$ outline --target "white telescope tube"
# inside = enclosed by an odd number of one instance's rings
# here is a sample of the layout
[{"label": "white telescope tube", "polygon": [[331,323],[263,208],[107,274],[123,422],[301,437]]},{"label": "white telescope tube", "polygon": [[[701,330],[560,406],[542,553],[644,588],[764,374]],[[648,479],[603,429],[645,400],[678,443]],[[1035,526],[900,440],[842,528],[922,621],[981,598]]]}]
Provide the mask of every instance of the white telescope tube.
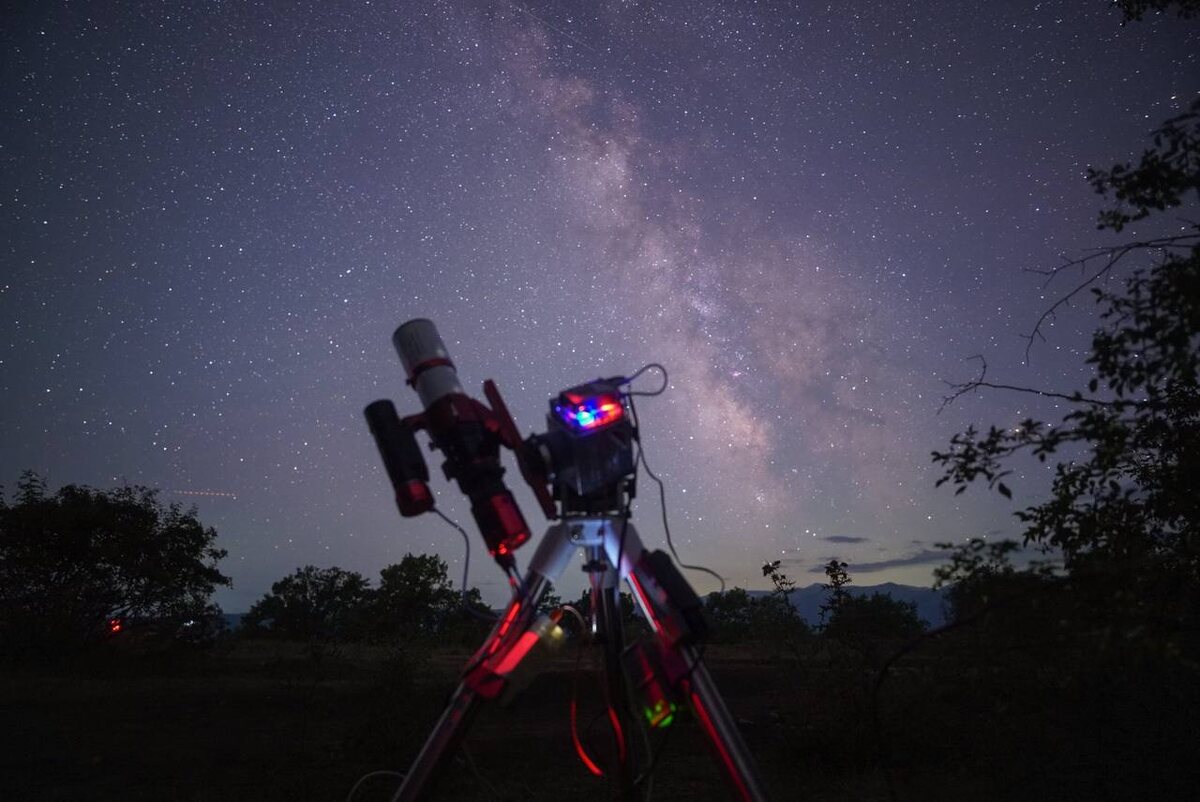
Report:
[{"label": "white telescope tube", "polygon": [[443,396],[454,393],[464,394],[448,352],[433,322],[422,317],[402,324],[393,334],[393,343],[404,367],[409,381],[413,386],[426,409]]}]

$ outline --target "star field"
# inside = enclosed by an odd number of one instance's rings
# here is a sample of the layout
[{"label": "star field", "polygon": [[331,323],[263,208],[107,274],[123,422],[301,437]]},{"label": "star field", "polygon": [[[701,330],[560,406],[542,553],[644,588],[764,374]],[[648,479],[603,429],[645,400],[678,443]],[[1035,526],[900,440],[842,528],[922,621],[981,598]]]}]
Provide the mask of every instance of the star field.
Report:
[{"label": "star field", "polygon": [[[400,521],[360,411],[374,398],[393,397],[403,413],[418,409],[389,341],[393,328],[413,316],[437,322],[470,392],[494,377],[525,434],[543,428],[547,398],[570,385],[661,361],[671,373],[669,392],[639,404],[649,462],[666,481],[672,528],[685,559],[711,565],[736,585],[761,586],[761,562],[778,558],[803,585],[831,555],[846,558],[859,581],[929,582],[933,542],[1016,532],[1012,501],[936,490],[928,453],[967,425],[1056,414],[1052,402],[994,395],[965,399],[938,415],[946,381],[973,376],[972,354],[985,354],[993,373],[1020,384],[1071,389],[1088,377],[1081,359],[1092,323],[1086,308],[1063,313],[1025,366],[1023,336],[1060,288],[1024,271],[1105,241],[1093,226],[1100,203],[1083,178],[1086,168],[1136,156],[1153,126],[1185,107],[1198,88],[1196,29],[1164,17],[1124,27],[1103,2],[880,4],[557,2],[333,2],[317,3],[30,3],[4,28],[0,88],[0,477],[10,487],[24,467],[62,483],[155,485],[217,527],[235,587],[217,598],[228,611],[242,610],[297,565],[339,565],[373,576],[408,551],[441,553],[459,571],[462,539],[434,517]],[[505,584],[476,541],[470,581],[498,602]],[[649,545],[662,542],[656,495],[643,487],[634,518]],[[435,479],[440,507],[465,524],[470,515],[454,489]],[[1047,484],[1038,468],[1013,482],[1019,505]],[[530,493],[517,491],[528,519],[541,531]],[[583,584],[570,570],[564,592]]]}]

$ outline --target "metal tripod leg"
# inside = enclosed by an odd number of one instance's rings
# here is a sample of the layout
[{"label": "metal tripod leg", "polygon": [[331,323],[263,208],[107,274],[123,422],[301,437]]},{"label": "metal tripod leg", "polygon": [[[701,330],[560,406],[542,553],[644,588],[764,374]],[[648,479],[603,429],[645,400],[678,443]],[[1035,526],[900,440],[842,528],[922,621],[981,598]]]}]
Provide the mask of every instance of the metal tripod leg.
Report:
[{"label": "metal tripod leg", "polygon": [[666,555],[647,552],[631,523],[622,527],[620,542],[613,538],[606,539],[606,548],[613,564],[618,565],[622,576],[629,582],[635,601],[651,625],[663,653],[675,656],[672,681],[683,690],[714,750],[732,788],[741,802],[766,802],[767,798],[756,765],[736,725],[702,660],[702,654],[693,644],[698,599]]},{"label": "metal tripod leg", "polygon": [[759,778],[757,768],[732,716],[726,706],[700,655],[689,647],[684,650],[691,662],[690,677],[683,683],[696,716],[718,755],[727,778],[737,793],[739,799],[754,802],[767,799]]},{"label": "metal tripod leg", "polygon": [[460,741],[483,703],[498,698],[506,688],[508,679],[540,638],[533,628],[538,620],[537,608],[553,582],[557,580],[577,547],[566,526],[551,526],[543,538],[523,582],[521,592],[515,595],[485,642],[468,663],[461,681],[407,773],[392,802],[414,802],[424,797],[445,757]]},{"label": "metal tripod leg", "polygon": [[[686,696],[740,802],[766,802],[767,798],[753,760],[693,641],[698,599],[665,554],[646,551],[631,523],[614,526],[613,516],[576,520],[551,527],[537,549],[521,593],[515,596],[487,640],[464,670],[463,678],[392,801],[415,802],[426,794],[444,757],[462,738],[483,703],[498,698],[508,685],[508,679],[537,641],[537,607],[552,583],[558,579],[577,546],[589,547],[589,559],[606,564],[604,575],[593,587],[604,633],[615,646],[612,655],[606,655],[606,668],[614,685],[608,686],[610,707],[618,717],[624,714],[626,678],[620,666],[621,625],[612,567],[630,584],[636,602],[654,631],[659,650],[669,657],[669,682]],[[619,791],[623,800],[635,799],[636,788],[625,776],[633,769],[622,759]]]},{"label": "metal tripod leg", "polygon": [[584,568],[589,571],[592,594],[592,610],[596,623],[596,634],[604,650],[605,700],[614,736],[614,753],[617,765],[616,784],[613,789],[615,798],[629,802],[636,799],[632,764],[626,753],[626,732],[632,731],[627,709],[627,681],[622,663],[624,637],[619,600],[619,576],[616,570],[608,564],[601,544],[587,548],[588,563]]},{"label": "metal tripod leg", "polygon": [[457,746],[484,702],[495,700],[504,691],[509,677],[541,637],[532,629],[537,621],[537,608],[550,586],[549,580],[531,571],[526,577],[524,592],[514,597],[484,645],[474,656],[463,673],[463,678],[408,771],[401,786],[393,797],[391,802],[413,802],[423,798],[448,752]]},{"label": "metal tripod leg", "polygon": [[468,728],[481,704],[481,698],[464,683],[460,683],[416,758],[405,775],[402,785],[392,798],[393,802],[410,802],[421,798],[432,780],[444,755],[455,747]]}]

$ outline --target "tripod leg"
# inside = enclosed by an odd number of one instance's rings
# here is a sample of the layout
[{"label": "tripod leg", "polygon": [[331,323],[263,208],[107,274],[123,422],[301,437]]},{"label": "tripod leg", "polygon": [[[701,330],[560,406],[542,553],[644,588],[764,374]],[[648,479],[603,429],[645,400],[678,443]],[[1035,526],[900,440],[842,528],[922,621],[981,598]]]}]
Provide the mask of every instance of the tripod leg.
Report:
[{"label": "tripod leg", "polygon": [[615,548],[614,560],[620,559],[622,573],[629,582],[636,603],[646,617],[658,641],[664,672],[668,681],[687,697],[703,730],[710,741],[731,786],[741,802],[765,802],[767,798],[754,761],[716,686],[703,663],[701,651],[693,645],[706,634],[699,599],[671,561],[663,552],[648,552],[630,524],[624,535],[624,544]]},{"label": "tripod leg", "polygon": [[537,607],[550,587],[549,580],[532,571],[526,577],[524,592],[514,596],[489,637],[464,669],[463,678],[408,771],[401,786],[393,797],[392,802],[412,802],[424,798],[445,756],[456,747],[483,703],[497,698],[505,689],[508,678],[541,637],[536,628],[538,621]]},{"label": "tripod leg", "polygon": [[626,703],[628,692],[622,662],[624,647],[624,637],[619,600],[619,574],[604,561],[602,549],[591,546],[588,550],[590,578],[597,637],[604,649],[605,663],[605,703],[614,738],[614,752],[618,768],[614,793],[618,800],[636,800],[632,765],[627,756],[626,732],[632,732],[632,723],[629,718]]},{"label": "tripod leg", "polygon": [[456,746],[481,705],[481,698],[464,683],[460,683],[415,760],[411,765],[400,788],[392,798],[392,802],[412,802],[423,797],[439,766],[444,755]]},{"label": "tripod leg", "polygon": [[689,671],[690,675],[683,684],[700,725],[711,741],[728,779],[738,794],[738,798],[750,802],[767,799],[758,776],[757,768],[745,743],[715,684],[702,661],[702,657],[690,647],[685,647],[684,652],[693,667]]}]

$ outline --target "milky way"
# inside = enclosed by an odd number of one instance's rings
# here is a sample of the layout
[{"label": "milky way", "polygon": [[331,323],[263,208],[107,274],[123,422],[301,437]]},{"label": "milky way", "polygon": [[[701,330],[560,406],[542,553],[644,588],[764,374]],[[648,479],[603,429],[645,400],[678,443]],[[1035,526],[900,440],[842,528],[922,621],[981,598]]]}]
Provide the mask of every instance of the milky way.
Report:
[{"label": "milky way", "polygon": [[[1061,288],[1027,272],[1102,242],[1085,168],[1136,156],[1154,125],[1184,108],[1197,91],[1197,26],[1162,17],[1126,27],[1101,3],[850,3],[420,2],[27,4],[3,32],[0,138],[0,392],[0,476],[9,487],[26,467],[61,483],[154,485],[217,527],[236,586],[218,600],[239,611],[297,565],[339,565],[372,575],[407,552],[439,552],[458,570],[463,542],[438,519],[399,520],[360,409],[380,396],[417,411],[388,339],[400,321],[427,316],[439,325],[469,389],[495,377],[525,433],[543,428],[547,399],[567,386],[661,361],[671,371],[668,393],[639,403],[648,459],[665,480],[673,533],[686,560],[710,564],[734,584],[761,586],[761,563],[778,558],[805,585],[832,555],[848,559],[860,581],[929,582],[935,542],[1016,533],[1012,511],[1047,485],[1041,470],[1015,477],[1016,500],[935,490],[929,453],[969,423],[1004,423],[1057,410],[1023,396],[966,398],[939,415],[947,381],[971,377],[974,353],[1013,383],[1069,389],[1087,376],[1081,358],[1092,322],[1087,307],[1061,315],[1025,365],[1023,337]],[[656,495],[643,486],[634,518],[651,546],[663,540]],[[499,571],[477,558],[470,577],[495,602],[503,592]],[[436,481],[439,503],[453,518],[470,519],[454,489]],[[531,495],[518,492],[537,530]]]}]

